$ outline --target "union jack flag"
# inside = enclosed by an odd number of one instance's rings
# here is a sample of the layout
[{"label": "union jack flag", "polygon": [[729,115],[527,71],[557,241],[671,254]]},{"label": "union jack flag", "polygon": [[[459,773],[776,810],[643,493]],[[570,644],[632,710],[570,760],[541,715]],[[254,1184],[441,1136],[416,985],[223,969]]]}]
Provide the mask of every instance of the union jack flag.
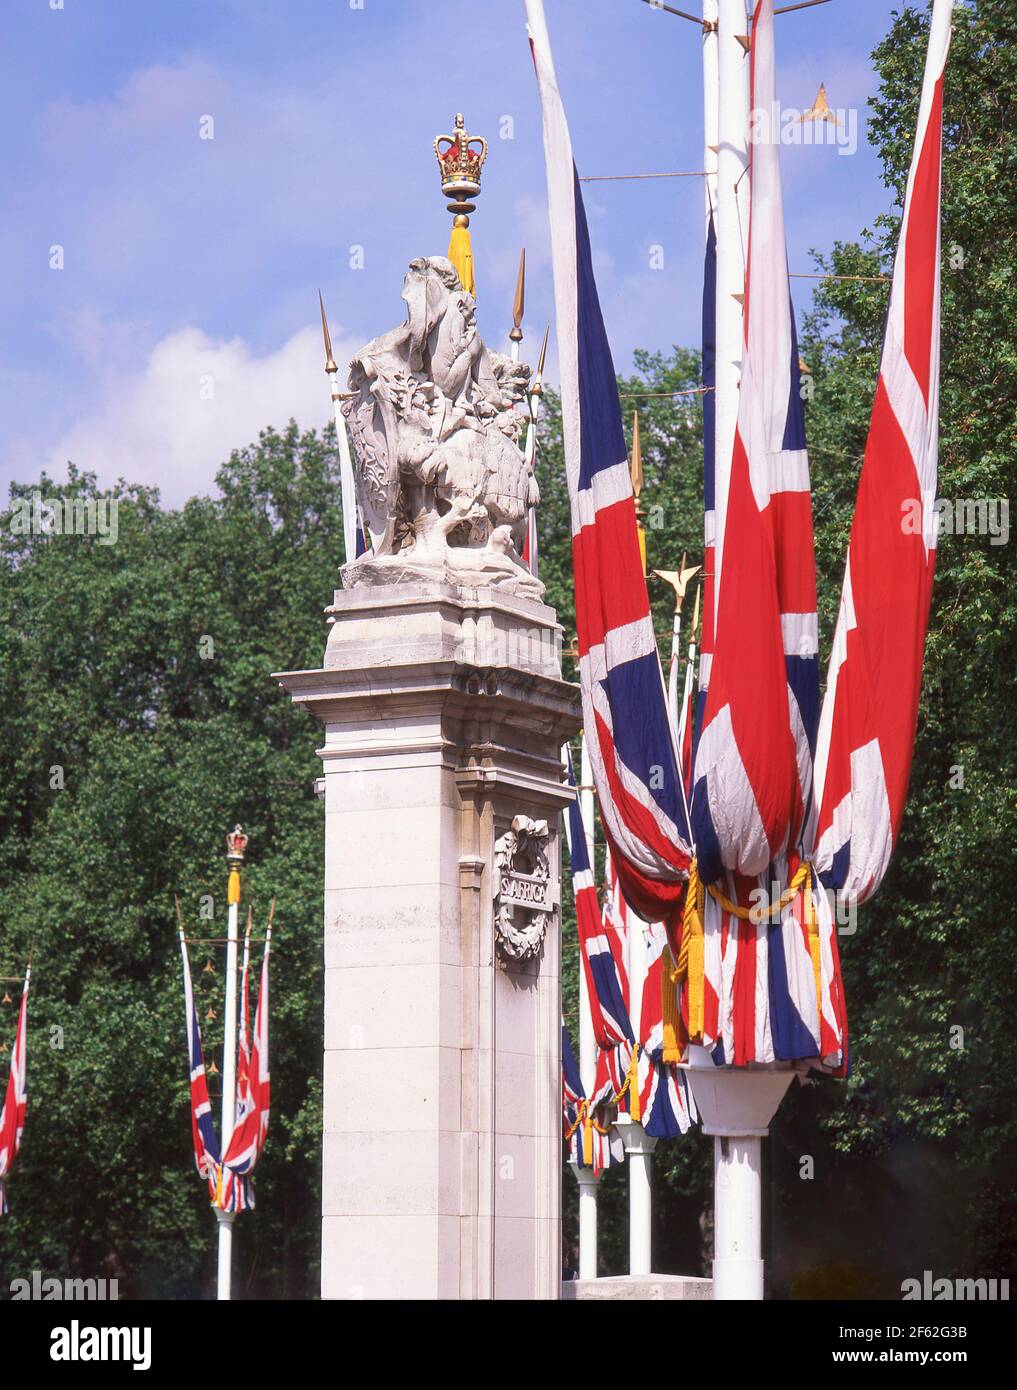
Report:
[{"label": "union jack flag", "polygon": [[597,1173],[624,1160],[624,1150],[620,1136],[613,1126],[603,1124],[598,1117],[598,1101],[587,1102],[570,1036],[563,1020],[562,1025],[562,1076],[563,1116],[565,1124],[565,1139],[569,1152],[569,1161],[575,1163],[577,1167],[590,1167]]},{"label": "union jack flag", "polygon": [[541,6],[527,0],[528,28],[542,106],[556,302],[564,450],[571,509],[580,679],[584,720],[604,828],[628,901],[650,920],[663,918],[677,908],[690,858],[690,834],[644,576],[616,381],[594,279],[585,212]]},{"label": "union jack flag", "polygon": [[17,1028],[2,1111],[0,1111],[0,1216],[9,1212],[4,1183],[12,1168],[20,1146],[25,1122],[27,1105],[26,1064],[27,1034],[27,1008],[31,969],[30,965],[26,970]]},{"label": "union jack flag", "polygon": [[252,1047],[249,1016],[249,943],[245,942],[242,983],[242,1013],[238,1057],[236,1113],[234,1130],[221,1164],[238,1182],[238,1191],[247,1207],[253,1209],[255,1205],[253,1186],[247,1181],[255,1166],[264,1146],[269,1125],[270,1101],[269,1041],[268,1032],[270,928],[265,939]]},{"label": "union jack flag", "polygon": [[612,953],[618,968],[622,996],[627,1013],[629,1009],[629,986],[626,966],[628,946],[629,914],[610,852],[606,851],[605,855],[603,904],[602,909],[602,929],[610,944]]},{"label": "union jack flag", "polygon": [[[575,797],[569,804],[566,822],[576,912],[580,953],[597,1043],[600,1049],[615,1049],[621,1042],[634,1040],[624,994],[622,958],[618,952],[617,937],[604,930],[584,826],[578,801]],[[570,752],[567,756],[567,771],[569,786],[576,787]]]},{"label": "union jack flag", "polygon": [[[712,649],[701,663],[701,681],[708,689],[697,753],[692,817],[700,876],[710,884],[726,869],[749,875],[763,874],[780,854],[801,849],[811,805],[812,762],[819,703],[815,568],[810,489],[795,327],[788,280],[776,131],[765,131],[750,144],[750,215],[744,315],[744,345],[737,425],[727,487],[723,531],[714,535]],[[752,112],[772,112],[775,100],[772,0],[760,0],[755,9],[751,50]]]},{"label": "union jack flag", "polygon": [[[226,1212],[240,1212],[254,1208],[254,1193],[245,1170],[232,1168],[223,1164],[208,1091],[200,1027],[194,999],[186,943],[181,929],[180,940],[183,967],[185,1002],[185,1023],[188,1033],[190,1097],[193,1151],[197,1172],[207,1181],[211,1203]],[[238,1107],[240,1091],[238,1086]]]},{"label": "union jack flag", "polygon": [[185,1024],[188,1038],[190,1103],[194,1160],[198,1173],[208,1184],[210,1198],[214,1201],[218,1187],[220,1171],[220,1151],[209,1099],[200,1027],[195,1005],[186,943],[182,929],[179,933],[183,968],[185,1003]]},{"label": "union jack flag", "polygon": [[862,902],[874,892],[885,874],[903,815],[912,758],[935,560],[938,444],[941,156],[943,81],[951,31],[952,0],[934,0],[914,146],[893,273],[881,360],[848,548],[839,613],[829,665],[816,760],[816,782],[819,811],[815,860],[820,876],[848,902]]},{"label": "union jack flag", "polygon": [[[637,920],[630,923],[627,908],[608,856],[603,917],[599,913],[583,824],[577,800],[570,802],[567,823],[581,956],[598,1047],[597,1068],[589,1105],[595,1108],[616,1099],[622,1110],[632,1110],[631,1078],[629,1074],[636,1038],[631,1020],[624,960],[629,931],[643,931],[647,938],[648,968],[641,999],[639,1036],[641,1043],[635,1066],[635,1083],[639,1098],[639,1117],[647,1133],[666,1139],[686,1131],[695,1114],[683,1075],[662,1061],[663,1039],[661,957],[667,938],[662,925],[648,927]],[[570,754],[567,758],[568,783],[575,785]]]},{"label": "union jack flag", "polygon": [[[777,132],[764,124],[776,107],[772,0],[759,0],[753,19],[751,57],[750,214],[744,308],[744,342],[738,416],[731,459],[718,456],[712,415],[707,421],[705,461],[707,579],[700,678],[700,728],[696,746],[692,817],[700,876],[743,910],[769,899],[773,882],[783,892],[811,848],[814,821],[812,782],[818,708],[818,639],[811,503],[796,332],[787,271]],[[691,1029],[707,1047],[718,1043],[717,1060],[740,1064],[825,1056],[839,1064],[841,1040],[828,997],[839,992],[839,970],[818,980],[816,909],[809,882],[771,920],[747,921],[707,894],[704,906],[704,969],[702,1013]],[[715,240],[710,224],[704,299],[704,358],[712,335]]]}]

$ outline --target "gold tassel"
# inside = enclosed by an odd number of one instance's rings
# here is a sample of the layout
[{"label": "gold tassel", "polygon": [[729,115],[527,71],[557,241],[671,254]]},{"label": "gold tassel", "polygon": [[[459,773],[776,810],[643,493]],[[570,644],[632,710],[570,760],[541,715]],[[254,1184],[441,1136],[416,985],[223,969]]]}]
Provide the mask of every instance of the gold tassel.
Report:
[{"label": "gold tassel", "polygon": [[680,1013],[678,999],[678,971],[669,947],[665,947],[662,962],[661,985],[661,1000],[663,1031],[663,1041],[662,1060],[664,1064],[678,1064],[681,1060],[681,1052],[679,1044]]},{"label": "gold tassel", "polygon": [[689,1037],[701,1038],[704,1029],[705,956],[703,932],[701,931],[690,940],[689,963]]},{"label": "gold tassel", "polygon": [[629,1087],[629,1114],[633,1122],[641,1123],[641,1107],[639,1089],[638,1072],[639,1045],[637,1041],[633,1046],[629,1067],[626,1079]]},{"label": "gold tassel", "polygon": [[464,290],[471,295],[475,295],[474,262],[469,227],[469,217],[464,214],[459,214],[454,219],[449,245],[448,258],[456,270]]},{"label": "gold tassel", "polygon": [[688,978],[688,1028],[690,1039],[701,1038],[704,1026],[705,958],[704,927],[703,923],[704,893],[698,874],[697,863],[693,860],[690,866],[683,919],[682,936],[677,972],[679,979]]},{"label": "gold tassel", "polygon": [[812,888],[812,870],[809,864],[804,888],[805,896],[805,916],[817,998],[817,1019],[821,1028],[822,1016],[822,980],[821,947],[818,923],[815,911]]},{"label": "gold tassel", "polygon": [[593,1167],[593,1123],[588,1104],[584,1100],[583,1105],[583,1158],[584,1166]]}]

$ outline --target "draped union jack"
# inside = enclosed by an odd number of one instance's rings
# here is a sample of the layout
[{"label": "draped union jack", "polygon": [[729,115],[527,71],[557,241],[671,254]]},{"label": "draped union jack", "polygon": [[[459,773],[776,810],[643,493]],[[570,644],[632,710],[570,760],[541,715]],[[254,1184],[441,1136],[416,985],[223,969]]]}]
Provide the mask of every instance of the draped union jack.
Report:
[{"label": "draped union jack", "polygon": [[185,1023],[188,1041],[190,1101],[193,1150],[196,1168],[199,1174],[208,1184],[210,1197],[215,1200],[220,1166],[220,1152],[209,1099],[200,1028],[194,998],[186,943],[182,929],[179,933],[183,968],[185,1003]]},{"label": "draped union jack", "polygon": [[603,1124],[597,1115],[598,1103],[596,1099],[587,1101],[570,1036],[563,1020],[562,1025],[562,1088],[565,1141],[568,1146],[569,1160],[579,1167],[592,1168],[596,1173],[625,1160],[621,1137],[613,1126]]},{"label": "draped union jack", "polygon": [[[647,1134],[668,1139],[686,1131],[695,1113],[684,1077],[663,1060],[662,955],[667,944],[663,925],[649,927],[637,920],[631,922],[608,856],[606,868],[607,889],[602,916],[599,910],[582,819],[577,800],[571,801],[566,822],[570,851],[580,950],[598,1050],[596,1072],[589,1102],[592,1109],[613,1101],[642,1121]],[[642,931],[647,939],[648,968],[640,1001],[638,1033],[633,1027],[624,962],[629,931]],[[570,753],[566,758],[569,783],[575,785]]]},{"label": "draped union jack", "polygon": [[[242,983],[242,1011],[238,1058],[236,1114],[234,1129],[222,1163],[234,1177],[246,1179],[254,1169],[267,1137],[270,1108],[270,1085],[268,1028],[270,928],[265,940],[252,1046],[249,1019],[249,944],[245,942]],[[246,1191],[247,1204],[251,1209],[255,1206],[253,1189],[248,1184]]]},{"label": "draped union jack", "polygon": [[[586,979],[588,996],[598,1048],[611,1050],[627,1040],[630,1044],[634,1039],[625,998],[623,958],[619,951],[617,935],[609,933],[604,928],[586,836],[578,801],[575,797],[569,804],[566,821],[581,960]],[[568,785],[576,787],[570,753],[567,758]]]},{"label": "draped union jack", "polygon": [[527,0],[527,19],[542,108],[555,286],[564,449],[571,510],[580,680],[584,719],[604,830],[629,902],[649,920],[662,919],[678,905],[690,857],[688,822],[646,588],[615,375],[594,279],[586,217],[541,8]]},{"label": "draped union jack", "polygon": [[242,1020],[238,1055],[236,1117],[234,1130],[226,1155],[222,1156],[209,1098],[200,1027],[194,998],[186,943],[182,929],[180,935],[185,1001],[185,1021],[188,1037],[191,1117],[193,1150],[197,1172],[206,1180],[212,1205],[230,1213],[254,1209],[255,1201],[250,1175],[263,1148],[268,1129],[270,1096],[268,1050],[268,979],[269,943],[266,939],[252,1045],[249,1025],[248,954],[245,948],[242,994]]},{"label": "draped union jack", "polygon": [[[750,213],[744,310],[744,350],[733,456],[727,465],[726,511],[713,553],[712,649],[705,681],[708,689],[696,758],[693,821],[699,875],[710,884],[726,869],[749,875],[765,873],[777,855],[801,850],[811,806],[812,764],[819,705],[815,566],[809,477],[795,327],[787,271],[777,132],[765,130],[750,145]],[[751,50],[752,112],[771,112],[775,99],[772,2],[761,0],[755,10]]]},{"label": "draped union jack", "polygon": [[27,1051],[27,1009],[31,969],[30,965],[26,970],[17,1028],[2,1111],[0,1111],[0,1215],[7,1213],[8,1209],[4,1180],[9,1176],[20,1146],[25,1122],[27,1105],[26,1062]]},{"label": "draped union jack", "polygon": [[[705,895],[702,911],[703,969],[689,984],[685,1001],[689,1033],[708,1046],[719,1044],[715,1059],[739,1064],[822,1057],[840,1066],[843,1040],[832,998],[840,993],[836,953],[822,949],[823,928],[805,861],[811,848],[814,819],[812,787],[818,708],[818,634],[810,491],[796,334],[787,270],[777,134],[756,118],[775,109],[775,71],[772,0],[759,0],[753,20],[751,54],[750,214],[744,308],[744,340],[738,414],[731,458],[718,456],[712,432],[705,441],[707,589],[692,811],[699,877],[721,891]],[[754,921],[745,914],[755,902],[769,900],[772,882],[779,886],[783,905]],[[712,225],[708,234],[706,298],[715,292]],[[704,334],[708,332],[714,306],[704,303]]]},{"label": "draped union jack", "polygon": [[903,815],[915,735],[924,649],[935,562],[938,441],[940,215],[943,82],[950,38],[951,0],[934,0],[916,132],[891,287],[880,367],[849,541],[839,612],[828,671],[816,762],[818,825],[815,861],[822,878],[849,902],[863,901],[875,891],[885,874]]}]

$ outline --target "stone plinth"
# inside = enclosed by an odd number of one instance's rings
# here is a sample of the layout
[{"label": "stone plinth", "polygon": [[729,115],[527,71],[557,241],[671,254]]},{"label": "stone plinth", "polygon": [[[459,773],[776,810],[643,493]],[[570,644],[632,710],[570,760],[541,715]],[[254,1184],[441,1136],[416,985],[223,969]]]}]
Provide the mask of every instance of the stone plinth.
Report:
[{"label": "stone plinth", "polygon": [[712,1299],[712,1280],[700,1277],[650,1274],[641,1276],[620,1276],[562,1282],[561,1299],[568,1301],[625,1300],[630,1301],[708,1301]]},{"label": "stone plinth", "polygon": [[[560,1282],[560,813],[572,794],[562,783],[560,747],[579,725],[578,690],[561,680],[555,615],[543,604],[486,590],[404,584],[336,593],[324,669],[280,674],[281,686],[323,724],[325,827],[325,1011],[322,1295],[326,1298],[558,1298]],[[525,960],[505,959],[497,946],[496,908],[528,927],[532,894],[554,914],[538,954]],[[540,863],[504,870],[505,835],[515,823],[548,822]],[[501,843],[504,887],[496,905],[496,844]]]}]

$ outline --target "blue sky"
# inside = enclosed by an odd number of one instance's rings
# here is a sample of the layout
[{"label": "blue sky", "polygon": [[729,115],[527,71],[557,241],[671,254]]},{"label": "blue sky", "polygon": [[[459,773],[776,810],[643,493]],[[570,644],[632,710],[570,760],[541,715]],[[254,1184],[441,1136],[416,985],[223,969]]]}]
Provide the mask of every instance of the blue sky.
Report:
[{"label": "blue sky", "polygon": [[[519,247],[526,245],[528,266],[524,353],[534,354],[552,305],[539,109],[519,0],[62,0],[4,0],[0,21],[6,72],[0,97],[6,152],[0,247],[4,268],[0,384],[0,485],[62,473],[68,457],[108,482],[119,475],[159,486],[168,504],[210,489],[218,462],[270,424],[323,425],[331,411],[321,361],[316,292],[323,288],[340,363],[364,341],[401,320],[400,281],[409,258],[446,251],[449,225],[430,143],[460,109],[491,145],[473,231],[481,328],[489,344],[501,346],[508,327]],[[581,175],[702,168],[701,37],[694,26],[634,0],[544,0]],[[879,0],[835,0],[777,19],[778,95],[785,106],[809,107],[822,80],[832,106],[858,110],[859,151],[847,158],[831,147],[786,146],[782,158],[791,269],[811,271],[810,251],[857,235],[889,201],[865,136],[866,100],[876,89],[868,54],[888,27],[892,6]],[[701,179],[587,184],[586,195],[605,317],[619,369],[629,367],[633,349],[697,343],[701,265]],[[794,282],[799,316],[809,303],[810,282]],[[653,245],[664,248],[663,270],[649,268]],[[64,269],[50,269],[52,246],[63,247]],[[205,116],[214,120],[214,140],[199,138]],[[363,247],[363,268],[350,267],[353,247]]]}]

